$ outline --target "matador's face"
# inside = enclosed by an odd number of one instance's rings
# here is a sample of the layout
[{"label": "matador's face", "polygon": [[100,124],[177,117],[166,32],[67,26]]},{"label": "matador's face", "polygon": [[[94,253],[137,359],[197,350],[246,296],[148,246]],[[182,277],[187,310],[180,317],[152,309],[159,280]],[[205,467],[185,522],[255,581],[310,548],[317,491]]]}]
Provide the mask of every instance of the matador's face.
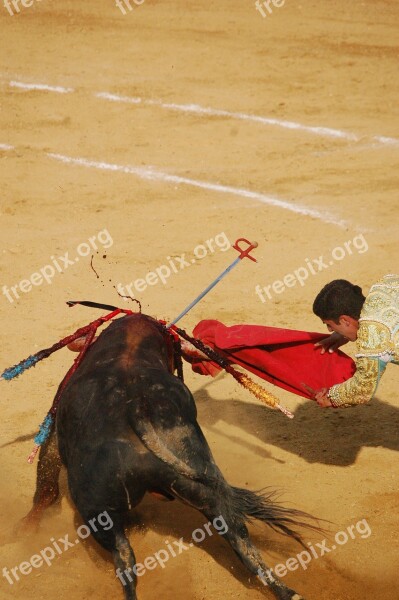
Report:
[{"label": "matador's face", "polygon": [[339,317],[338,322],[331,320],[323,320],[323,323],[327,325],[328,331],[332,332],[336,332],[342,335],[351,341],[356,341],[359,325],[359,321],[347,315],[343,315]]}]

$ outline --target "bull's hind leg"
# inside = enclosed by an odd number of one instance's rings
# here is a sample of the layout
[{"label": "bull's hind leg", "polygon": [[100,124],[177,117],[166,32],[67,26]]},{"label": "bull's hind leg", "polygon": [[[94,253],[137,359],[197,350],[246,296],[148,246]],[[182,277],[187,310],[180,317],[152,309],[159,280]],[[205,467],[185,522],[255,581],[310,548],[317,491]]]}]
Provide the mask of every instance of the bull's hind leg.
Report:
[{"label": "bull's hind leg", "polygon": [[119,515],[115,515],[111,511],[108,516],[112,522],[112,528],[105,530],[101,527],[92,531],[92,535],[103,548],[112,553],[116,575],[122,585],[124,594],[125,600],[136,600],[136,584],[137,578],[135,570],[135,555],[127,538]]},{"label": "bull's hind leg", "polygon": [[[94,538],[104,549],[112,554],[115,567],[116,576],[122,584],[125,600],[136,600],[136,585],[137,579],[135,563],[136,561],[135,556],[125,532],[125,525],[127,512],[119,507],[115,510],[108,509],[101,512],[98,508],[92,509],[89,512],[86,507],[82,507],[78,499],[77,507],[84,521]],[[104,517],[106,517],[106,521],[104,524]]]},{"label": "bull's hind leg", "polygon": [[[205,485],[180,479],[180,481],[174,483],[171,489],[182,501],[196,508],[205,515],[208,520],[216,524],[219,532],[229,543],[242,562],[252,574],[258,577],[265,587],[270,589],[278,600],[304,600],[304,598],[288,587],[276,577],[269,567],[264,563],[259,552],[250,539],[243,514],[243,507],[233,502],[230,486],[222,486],[218,489],[212,489]],[[218,526],[223,520],[223,527]]]},{"label": "bull's hind leg", "polygon": [[33,507],[29,512],[19,523],[17,527],[17,533],[28,534],[35,533],[39,526],[44,511],[56,501],[59,495],[59,477],[61,466],[61,461],[58,449],[57,437],[54,425],[50,435],[41,447],[39,455],[37,470],[36,489],[33,500]]},{"label": "bull's hind leg", "polygon": [[115,548],[113,552],[113,557],[115,566],[116,574],[122,584],[125,596],[125,600],[136,600],[136,583],[137,577],[135,571],[135,556],[128,540],[123,532],[115,536]]},{"label": "bull's hind leg", "polygon": [[250,539],[248,531],[244,521],[234,516],[223,516],[223,506],[221,502],[220,510],[211,511],[207,509],[201,511],[210,521],[218,524],[218,529],[223,519],[223,529],[220,527],[221,534],[229,543],[242,562],[252,574],[257,576],[264,586],[269,588],[278,600],[304,600],[304,598],[288,587],[279,579],[275,575],[263,561],[259,552]]},{"label": "bull's hind leg", "polygon": [[264,585],[270,588],[278,600],[305,600],[298,594],[293,590],[289,588],[280,580],[276,577],[263,561],[259,552],[250,539],[248,531],[245,523],[230,522],[229,528],[224,536],[240,559],[250,572],[257,576]]}]

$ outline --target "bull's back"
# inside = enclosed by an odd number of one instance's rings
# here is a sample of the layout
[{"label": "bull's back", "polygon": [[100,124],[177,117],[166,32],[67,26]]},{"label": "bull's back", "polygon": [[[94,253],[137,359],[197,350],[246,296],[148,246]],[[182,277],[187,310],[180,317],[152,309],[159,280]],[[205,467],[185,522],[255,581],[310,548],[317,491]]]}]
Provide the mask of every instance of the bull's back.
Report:
[{"label": "bull's back", "polygon": [[98,339],[88,350],[81,364],[67,384],[61,396],[57,414],[57,428],[60,452],[64,463],[68,463],[72,460],[80,460],[80,455],[92,452],[101,444],[114,440],[128,441],[138,447],[142,444],[132,430],[129,421],[135,399],[141,398],[145,390],[141,382],[156,377],[177,379],[167,372],[166,362],[167,352],[163,338],[154,326],[151,320],[143,315],[131,315],[115,321],[100,335]]}]

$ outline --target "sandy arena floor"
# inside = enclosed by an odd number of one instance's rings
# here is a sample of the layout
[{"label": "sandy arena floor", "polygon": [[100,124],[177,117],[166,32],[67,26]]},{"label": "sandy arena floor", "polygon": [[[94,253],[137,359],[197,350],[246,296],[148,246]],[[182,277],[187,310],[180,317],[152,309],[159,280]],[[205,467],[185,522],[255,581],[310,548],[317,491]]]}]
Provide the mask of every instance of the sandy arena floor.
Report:
[{"label": "sandy arena floor", "polygon": [[[323,331],[310,309],[316,292],[329,280],[345,277],[362,285],[365,291],[383,274],[397,271],[398,228],[399,90],[398,64],[399,4],[394,0],[287,0],[264,18],[251,1],[192,2],[147,0],[124,15],[112,0],[32,0],[32,6],[0,7],[1,53],[0,63],[1,275],[2,352],[2,370],[99,316],[98,311],[82,307],[68,308],[64,301],[76,298],[123,305],[113,286],[129,286],[147,313],[160,318],[174,318],[237,254],[228,246],[241,236],[258,241],[257,263],[243,262],[180,323],[190,332],[201,318],[217,318],[227,324],[250,323]],[[308,600],[398,600],[398,530],[399,370],[390,365],[372,404],[351,410],[331,412],[286,392],[274,390],[295,415],[293,422],[264,407],[225,375],[213,380],[195,375],[187,364],[186,381],[196,398],[200,423],[222,471],[231,484],[256,489],[266,485],[282,489],[285,502],[331,521],[331,536],[365,519],[372,535],[357,535],[327,554],[283,578]],[[11,383],[1,383],[0,570],[18,565],[56,539],[76,535],[75,512],[62,475],[63,499],[47,513],[37,537],[18,540],[13,527],[30,508],[36,469],[26,463],[35,433],[73,356],[65,349]],[[140,600],[273,598],[263,586],[251,578],[221,536],[213,536],[139,579]],[[38,568],[11,585],[0,576],[0,598],[16,600],[74,600],[123,598],[108,558],[90,539],[62,553],[51,566]],[[191,532],[205,522],[203,516],[178,503],[164,504],[148,497],[139,507],[130,538],[139,561],[163,547],[166,540],[190,539]],[[271,568],[302,551],[296,544],[261,527],[251,526],[252,536]],[[170,266],[170,276],[144,288],[139,279]],[[273,283],[298,270],[304,281],[283,290]],[[188,264],[181,270],[178,258],[185,252]],[[101,279],[90,269],[90,254]],[[324,266],[319,272],[315,263],[322,255]],[[265,287],[262,300],[254,290]]]}]

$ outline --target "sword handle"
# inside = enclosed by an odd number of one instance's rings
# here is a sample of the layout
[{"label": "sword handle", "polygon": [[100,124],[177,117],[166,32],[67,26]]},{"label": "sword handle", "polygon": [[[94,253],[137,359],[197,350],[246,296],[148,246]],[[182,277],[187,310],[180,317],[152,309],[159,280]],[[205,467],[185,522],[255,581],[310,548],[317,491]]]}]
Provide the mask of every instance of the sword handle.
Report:
[{"label": "sword handle", "polygon": [[[251,251],[258,247],[258,243],[256,242],[251,243],[251,242],[244,238],[238,238],[235,243],[232,247],[239,252],[239,259],[242,259],[246,257],[255,262],[257,262],[256,258],[250,255]],[[245,242],[248,246],[247,248],[243,248],[242,245],[240,246],[239,242]]]}]

